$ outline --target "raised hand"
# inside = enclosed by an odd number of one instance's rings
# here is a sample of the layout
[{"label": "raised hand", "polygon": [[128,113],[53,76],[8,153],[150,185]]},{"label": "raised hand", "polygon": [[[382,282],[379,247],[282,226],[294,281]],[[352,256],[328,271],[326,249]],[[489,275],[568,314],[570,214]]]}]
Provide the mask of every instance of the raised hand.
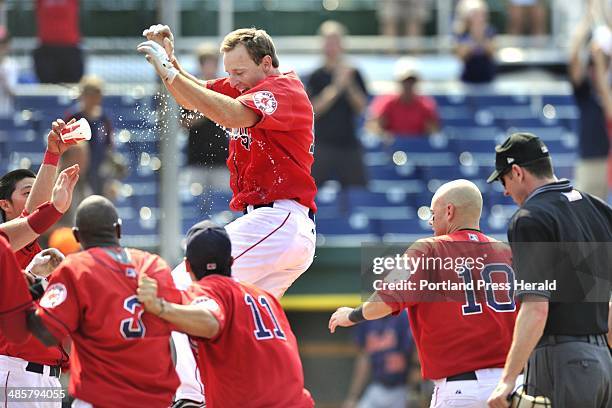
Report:
[{"label": "raised hand", "polygon": [[174,55],[174,37],[168,25],[157,24],[151,26],[143,31],[143,35],[147,40],[151,40],[162,46],[166,52],[169,60],[171,61],[175,58]]},{"label": "raised hand", "polygon": [[61,155],[73,145],[68,143],[63,142],[60,136],[61,131],[68,126],[74,123],[77,120],[73,118],[67,124],[61,119],[57,119],[52,122],[52,128],[47,137],[47,150],[52,153],[56,154]]},{"label": "raised hand", "polygon": [[171,83],[178,74],[179,72],[173,65],[163,47],[153,40],[149,40],[139,44],[137,47],[137,51],[144,54],[147,61],[154,66],[159,76],[166,82]]},{"label": "raised hand", "polygon": [[72,201],[73,192],[76,184],[79,178],[79,164],[69,167],[61,172],[56,182],[52,192],[51,201],[54,206],[59,212],[64,213],[69,209]]}]

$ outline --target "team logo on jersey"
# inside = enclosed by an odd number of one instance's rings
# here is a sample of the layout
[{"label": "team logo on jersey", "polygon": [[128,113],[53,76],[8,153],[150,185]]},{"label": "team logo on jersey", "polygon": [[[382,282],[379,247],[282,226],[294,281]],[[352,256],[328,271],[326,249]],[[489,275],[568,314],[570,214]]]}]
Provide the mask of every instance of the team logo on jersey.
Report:
[{"label": "team logo on jersey", "polygon": [[205,308],[211,311],[219,311],[220,309],[219,305],[218,304],[215,300],[210,298],[206,296],[200,296],[192,301],[191,304],[194,305],[201,305]]},{"label": "team logo on jersey", "polygon": [[239,140],[242,145],[246,150],[250,150],[250,147],[252,139],[249,129],[245,128],[231,128],[225,130],[231,140]]},{"label": "team logo on jersey", "polygon": [[59,305],[63,303],[67,297],[67,291],[65,286],[61,283],[54,283],[48,287],[45,293],[40,302],[40,305],[45,308],[54,308]]},{"label": "team logo on jersey", "polygon": [[276,111],[278,104],[272,92],[266,91],[259,91],[253,94],[253,100],[256,107],[266,114],[269,115],[273,114]]},{"label": "team logo on jersey", "polygon": [[479,240],[477,235],[476,234],[468,233],[468,238],[472,241],[476,241],[478,242]]}]

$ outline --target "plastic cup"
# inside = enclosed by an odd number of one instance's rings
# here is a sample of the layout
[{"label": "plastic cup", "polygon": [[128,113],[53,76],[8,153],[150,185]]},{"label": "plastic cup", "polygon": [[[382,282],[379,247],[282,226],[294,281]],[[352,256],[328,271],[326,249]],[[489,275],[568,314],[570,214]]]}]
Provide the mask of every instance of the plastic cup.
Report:
[{"label": "plastic cup", "polygon": [[91,139],[91,130],[90,126],[88,122],[84,117],[74,123],[64,128],[60,133],[61,140],[65,143],[78,143],[78,142]]}]

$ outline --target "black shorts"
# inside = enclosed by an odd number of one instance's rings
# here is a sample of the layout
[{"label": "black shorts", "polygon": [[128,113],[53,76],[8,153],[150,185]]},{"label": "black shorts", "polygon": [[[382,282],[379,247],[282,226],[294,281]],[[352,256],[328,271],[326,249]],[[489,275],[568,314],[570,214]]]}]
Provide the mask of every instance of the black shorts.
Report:
[{"label": "black shorts", "polygon": [[41,83],[72,83],[79,82],[83,74],[84,69],[83,56],[81,49],[77,46],[62,46],[42,45],[34,50],[34,64],[37,77]]}]

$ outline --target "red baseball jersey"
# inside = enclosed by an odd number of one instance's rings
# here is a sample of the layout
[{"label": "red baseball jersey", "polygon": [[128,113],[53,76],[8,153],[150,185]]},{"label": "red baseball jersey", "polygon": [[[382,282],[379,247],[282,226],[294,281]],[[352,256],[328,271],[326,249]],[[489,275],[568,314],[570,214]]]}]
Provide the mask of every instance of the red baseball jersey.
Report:
[{"label": "red baseball jersey", "polygon": [[198,363],[205,390],[207,408],[232,407],[271,408],[298,408],[315,406],[310,394],[305,388],[302,366],[298,352],[297,342],[286,317],[278,301],[270,294],[249,284],[239,283],[231,278],[213,274],[190,286],[185,296],[184,303],[200,303],[214,314],[219,323],[219,333],[212,339],[195,338]]},{"label": "red baseball jersey", "polygon": [[[68,356],[60,346],[45,347],[35,336],[31,336],[26,342],[18,344],[14,343],[9,343],[5,337],[0,334],[0,355],[15,357],[31,362],[48,365],[66,365],[68,361]],[[15,253],[18,264],[21,269],[25,269],[31,261],[34,256],[42,250],[37,240],[34,241]],[[29,214],[25,208],[20,217],[25,217]]]},{"label": "red baseball jersey", "polygon": [[[422,259],[420,265],[413,270],[409,280],[416,284],[417,291],[380,291],[380,297],[398,313],[403,308],[407,309],[411,327],[421,364],[423,378],[437,379],[485,368],[503,367],[511,342],[517,310],[509,284],[514,282],[514,273],[511,266],[511,252],[508,246],[474,230],[461,230],[451,234],[421,240],[410,247],[406,253],[410,259]],[[422,281],[441,285],[437,287],[420,286]],[[462,263],[469,267],[459,267]],[[464,263],[471,258],[469,264]]]},{"label": "red baseball jersey", "polygon": [[59,340],[70,334],[73,341],[71,360],[71,373],[69,390],[71,394],[98,407],[115,407],[128,405],[135,407],[169,407],[179,383],[171,358],[169,341],[171,329],[167,323],[151,314],[145,312],[136,295],[138,277],[142,272],[157,280],[162,296],[180,302],[180,294],[174,287],[169,268],[160,257],[141,251],[116,247],[96,247],[68,256],[52,275],[47,289],[36,312],[52,335]]},{"label": "red baseball jersey", "polygon": [[314,150],[313,109],[302,83],[294,71],[289,73],[269,76],[254,87],[242,93],[231,87],[229,79],[225,78],[210,81],[206,84],[210,89],[237,99],[244,105],[258,114],[262,118],[253,127],[227,129],[230,140],[227,164],[230,171],[230,183],[234,196],[230,203],[232,210],[241,211],[248,205],[264,204],[283,199],[293,199],[316,212],[316,206],[314,200],[317,190],[311,171]]},{"label": "red baseball jersey", "polygon": [[79,18],[79,0],[36,0],[36,14],[38,33],[38,37],[41,43],[45,45],[77,45],[80,41]]},{"label": "red baseball jersey", "polygon": [[428,134],[427,124],[432,122],[437,124],[439,120],[437,112],[437,107],[434,99],[430,97],[416,94],[410,102],[403,101],[399,95],[384,95],[375,98],[371,105],[370,110],[373,116],[381,119],[383,129],[397,136],[420,136]]},{"label": "red baseball jersey", "polygon": [[[22,313],[31,306],[32,300],[25,277],[17,264],[15,257],[5,234],[0,230],[0,317],[2,330],[7,330],[16,331],[12,333],[15,337],[24,338],[27,336],[25,326],[25,314]],[[20,335],[16,337],[17,331]]]}]

